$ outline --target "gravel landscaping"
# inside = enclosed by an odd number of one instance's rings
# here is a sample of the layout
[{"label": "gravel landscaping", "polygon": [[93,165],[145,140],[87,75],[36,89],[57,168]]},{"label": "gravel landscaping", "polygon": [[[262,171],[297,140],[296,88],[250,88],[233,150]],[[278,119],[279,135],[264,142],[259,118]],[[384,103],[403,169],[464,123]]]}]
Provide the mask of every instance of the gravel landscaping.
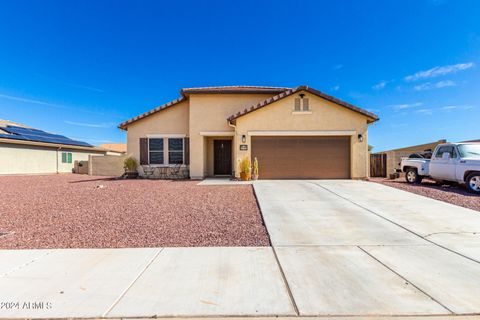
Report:
[{"label": "gravel landscaping", "polygon": [[414,184],[416,185],[409,184],[402,178],[391,180],[383,178],[370,178],[370,181],[379,183],[417,194],[453,204],[475,210],[480,211],[480,196],[468,192],[464,186],[458,185],[444,186],[436,184],[434,180],[424,179],[421,184]]},{"label": "gravel landscaping", "polygon": [[31,176],[0,176],[0,249],[53,248],[111,248],[134,247],[190,246],[269,246],[269,240],[251,185],[217,186],[198,186],[198,181],[132,180],[117,180],[108,178],[69,174],[65,175]]}]

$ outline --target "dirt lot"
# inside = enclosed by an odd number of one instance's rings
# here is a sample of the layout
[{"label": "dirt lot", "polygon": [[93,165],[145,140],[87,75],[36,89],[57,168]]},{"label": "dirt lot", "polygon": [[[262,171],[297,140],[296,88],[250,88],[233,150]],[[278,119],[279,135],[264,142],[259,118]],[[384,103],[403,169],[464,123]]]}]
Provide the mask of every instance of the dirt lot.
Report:
[{"label": "dirt lot", "polygon": [[449,186],[445,185],[444,186],[438,185],[432,180],[424,179],[420,185],[413,185],[409,184],[402,178],[392,180],[381,178],[371,178],[370,181],[380,183],[400,189],[439,200],[475,210],[480,211],[480,196],[468,192],[464,186],[456,185]]},{"label": "dirt lot", "polygon": [[251,185],[225,186],[197,186],[198,181],[126,180],[117,180],[72,174],[66,175],[0,177],[0,248],[99,248],[185,246],[269,246],[269,240],[252,189]]}]

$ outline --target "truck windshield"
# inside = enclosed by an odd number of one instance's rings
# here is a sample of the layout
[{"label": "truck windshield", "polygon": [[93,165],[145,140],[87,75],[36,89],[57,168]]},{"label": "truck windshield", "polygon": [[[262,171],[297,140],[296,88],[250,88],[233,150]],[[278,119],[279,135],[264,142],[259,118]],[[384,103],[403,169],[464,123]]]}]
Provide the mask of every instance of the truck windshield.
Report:
[{"label": "truck windshield", "polygon": [[459,152],[461,156],[461,157],[468,158],[480,158],[480,144],[463,144],[458,146]]}]

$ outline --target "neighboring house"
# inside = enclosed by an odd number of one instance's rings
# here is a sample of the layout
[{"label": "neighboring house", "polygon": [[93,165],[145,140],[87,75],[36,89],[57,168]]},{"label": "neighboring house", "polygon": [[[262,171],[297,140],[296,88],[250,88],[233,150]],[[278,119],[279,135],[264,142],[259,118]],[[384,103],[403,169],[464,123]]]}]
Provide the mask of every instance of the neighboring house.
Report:
[{"label": "neighboring house", "polygon": [[243,158],[258,159],[260,178],[366,178],[369,172],[368,157],[368,125],[379,119],[376,115],[307,86],[292,88],[246,86],[187,88],[180,91],[181,97],[120,124],[119,128],[127,131],[127,152],[140,160],[141,166],[169,166],[181,164],[188,168],[191,179],[213,176],[239,176],[239,163]]},{"label": "neighboring house", "polygon": [[99,147],[103,149],[107,150],[107,155],[116,155],[120,156],[121,155],[125,155],[127,150],[127,144],[125,143],[111,143],[109,144],[101,144]]},{"label": "neighboring house", "polygon": [[106,155],[106,150],[94,147],[87,143],[70,139],[64,136],[53,134],[21,124],[5,120],[0,120],[0,174],[39,174],[72,172],[76,161],[84,161],[88,160],[89,155]]},{"label": "neighboring house", "polygon": [[442,143],[446,143],[446,139],[442,139],[434,142],[418,145],[389,150],[375,153],[376,154],[386,154],[386,172],[388,177],[391,174],[396,172],[397,169],[400,169],[401,158],[410,156],[411,154],[425,152],[423,151],[429,150],[433,151],[437,145]]}]

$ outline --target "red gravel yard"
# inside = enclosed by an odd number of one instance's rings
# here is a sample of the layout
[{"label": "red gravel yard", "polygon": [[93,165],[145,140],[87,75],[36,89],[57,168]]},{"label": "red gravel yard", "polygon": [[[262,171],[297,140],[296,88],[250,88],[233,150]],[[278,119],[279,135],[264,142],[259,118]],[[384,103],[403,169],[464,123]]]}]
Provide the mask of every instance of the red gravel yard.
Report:
[{"label": "red gravel yard", "polygon": [[198,181],[131,180],[117,180],[73,174],[69,175],[25,176],[0,176],[0,249],[53,248],[111,248],[134,247],[190,246],[269,246],[269,240],[251,185],[215,186],[197,186]]},{"label": "red gravel yard", "polygon": [[480,196],[468,192],[464,186],[459,185],[443,186],[436,183],[432,180],[424,179],[421,184],[410,184],[406,183],[405,178],[401,178],[392,180],[381,178],[370,178],[370,181],[376,182],[407,191],[438,200],[450,203],[475,210],[480,211]]}]

